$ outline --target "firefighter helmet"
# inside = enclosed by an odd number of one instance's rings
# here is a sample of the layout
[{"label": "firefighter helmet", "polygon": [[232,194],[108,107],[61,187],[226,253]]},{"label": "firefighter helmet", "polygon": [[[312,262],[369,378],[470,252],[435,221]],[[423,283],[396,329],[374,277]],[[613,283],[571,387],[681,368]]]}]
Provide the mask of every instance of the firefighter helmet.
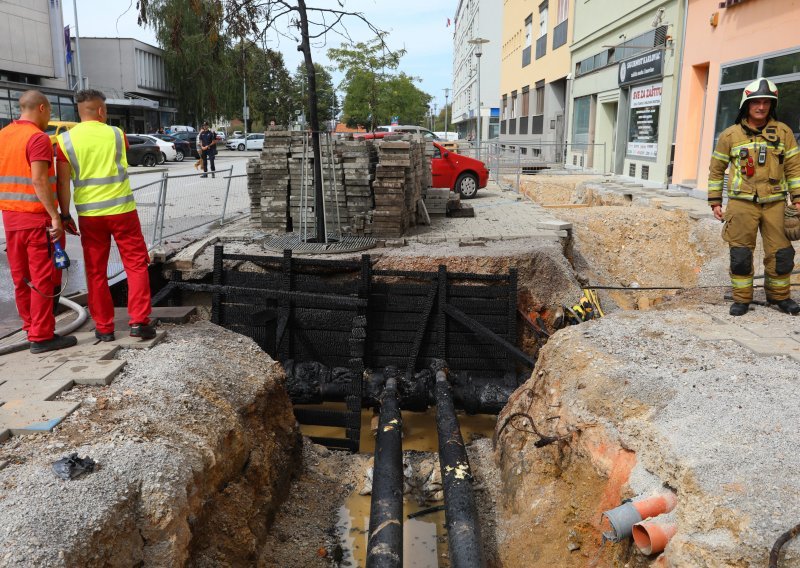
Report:
[{"label": "firefighter helmet", "polygon": [[748,84],[743,91],[739,109],[742,109],[747,101],[760,98],[765,98],[774,99],[776,102],[772,105],[773,109],[777,104],[778,96],[778,87],[771,81],[762,77]]}]

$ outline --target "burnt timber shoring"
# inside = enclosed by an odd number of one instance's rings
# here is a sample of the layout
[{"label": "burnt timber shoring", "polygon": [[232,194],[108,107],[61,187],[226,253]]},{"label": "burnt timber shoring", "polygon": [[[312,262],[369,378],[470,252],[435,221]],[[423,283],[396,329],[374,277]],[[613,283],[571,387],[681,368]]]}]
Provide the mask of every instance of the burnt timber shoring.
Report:
[{"label": "burnt timber shoring", "polygon": [[315,438],[316,442],[335,448],[358,451],[361,406],[375,406],[384,386],[384,368],[400,369],[399,391],[401,408],[421,411],[435,403],[434,379],[428,368],[434,360],[446,359],[449,365],[455,404],[469,412],[497,413],[518,384],[518,371],[532,368],[535,360],[517,348],[517,272],[512,268],[505,274],[449,273],[443,265],[435,272],[374,269],[369,254],[358,260],[329,260],[295,257],[287,249],[282,256],[227,254],[221,244],[214,247],[212,282],[184,281],[176,270],[170,283],[158,296],[158,301],[179,302],[181,290],[212,293],[211,321],[252,338],[259,346],[286,367],[288,388],[295,404],[318,404],[325,401],[345,401],[347,411],[295,408],[295,414],[301,424],[345,427],[346,438]]}]

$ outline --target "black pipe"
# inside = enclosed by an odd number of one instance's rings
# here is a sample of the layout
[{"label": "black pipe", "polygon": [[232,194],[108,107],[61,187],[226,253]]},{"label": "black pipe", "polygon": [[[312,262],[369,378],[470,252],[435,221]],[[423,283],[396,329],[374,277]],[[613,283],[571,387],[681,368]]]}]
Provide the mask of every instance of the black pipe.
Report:
[{"label": "black pipe", "polygon": [[484,568],[485,562],[477,517],[477,511],[472,484],[473,479],[453,402],[452,394],[443,362],[439,362],[433,366],[436,373],[436,413],[439,447],[439,457],[444,494],[446,527],[448,534],[450,564],[452,568]]},{"label": "black pipe", "polygon": [[379,426],[375,446],[372,493],[370,512],[369,533],[366,568],[402,568],[403,514],[402,422],[397,387],[396,376],[390,376],[387,380],[381,399]]}]

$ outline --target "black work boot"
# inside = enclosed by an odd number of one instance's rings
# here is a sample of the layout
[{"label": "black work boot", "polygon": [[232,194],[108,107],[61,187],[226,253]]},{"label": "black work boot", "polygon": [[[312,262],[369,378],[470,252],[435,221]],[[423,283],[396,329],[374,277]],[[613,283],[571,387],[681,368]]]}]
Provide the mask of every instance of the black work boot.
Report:
[{"label": "black work boot", "polygon": [[733,316],[741,316],[747,313],[749,309],[749,303],[742,303],[734,302],[730,307],[729,313]]},{"label": "black work boot", "polygon": [[134,324],[130,326],[130,336],[148,340],[156,337],[156,331],[154,326],[149,324]]},{"label": "black work boot", "polygon": [[115,335],[113,331],[109,333],[102,333],[96,330],[95,331],[95,338],[103,342],[111,342],[115,340]]},{"label": "black work boot", "polygon": [[52,339],[36,342],[34,341],[30,342],[30,352],[33,354],[38,354],[70,347],[77,344],[77,338],[73,336],[62,337],[55,333]]},{"label": "black work boot", "polygon": [[797,315],[800,311],[800,306],[791,298],[780,300],[768,300],[768,303],[777,306],[779,310],[785,313],[793,315]]}]

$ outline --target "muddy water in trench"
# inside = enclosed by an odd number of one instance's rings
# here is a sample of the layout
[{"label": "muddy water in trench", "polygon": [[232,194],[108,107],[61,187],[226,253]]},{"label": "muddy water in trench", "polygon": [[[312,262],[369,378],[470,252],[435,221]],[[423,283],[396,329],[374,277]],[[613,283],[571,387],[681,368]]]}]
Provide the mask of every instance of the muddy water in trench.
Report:
[{"label": "muddy water in trench", "polygon": [[[421,505],[414,499],[407,496],[404,500],[403,553],[403,568],[438,568],[447,554],[447,542],[444,528],[445,515],[442,510],[409,520],[407,515],[442,503],[429,503]],[[359,496],[357,487],[339,510],[336,526],[344,551],[342,566],[366,567],[366,556],[371,495]],[[438,438],[435,419],[435,407],[423,413],[403,411],[403,451],[414,450],[423,452],[438,453]],[[474,436],[492,437],[496,422],[496,415],[470,415],[460,414],[459,419],[463,439],[467,442]],[[361,432],[360,447],[362,453],[373,453],[375,440],[371,427],[373,413],[369,408],[361,413]],[[301,426],[301,432],[308,436],[343,437],[343,430],[339,428],[314,426]],[[345,410],[345,403],[326,403],[321,406],[328,409]]]}]

